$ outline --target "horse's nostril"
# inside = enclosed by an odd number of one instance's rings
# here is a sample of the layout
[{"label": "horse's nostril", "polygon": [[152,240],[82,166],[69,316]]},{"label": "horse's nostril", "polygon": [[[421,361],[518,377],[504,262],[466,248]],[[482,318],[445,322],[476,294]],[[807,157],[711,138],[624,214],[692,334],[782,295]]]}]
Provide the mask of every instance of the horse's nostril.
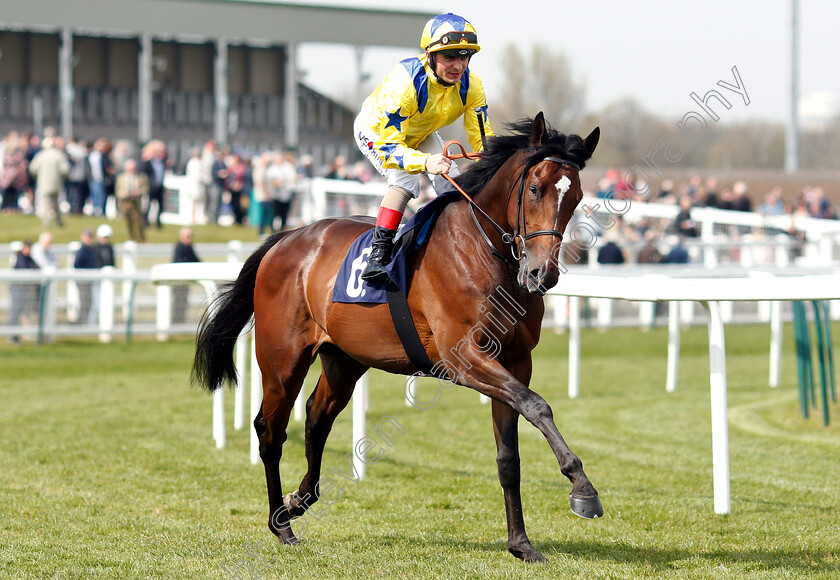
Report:
[{"label": "horse's nostril", "polygon": [[539,269],[534,269],[530,271],[529,276],[530,277],[535,280],[540,280],[541,276],[541,270]]}]

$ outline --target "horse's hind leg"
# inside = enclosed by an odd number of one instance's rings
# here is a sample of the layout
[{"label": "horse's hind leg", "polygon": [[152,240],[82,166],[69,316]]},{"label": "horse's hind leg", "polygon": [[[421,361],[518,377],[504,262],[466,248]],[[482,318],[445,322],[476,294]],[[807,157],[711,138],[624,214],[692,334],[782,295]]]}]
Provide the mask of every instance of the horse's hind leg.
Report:
[{"label": "horse's hind leg", "polygon": [[497,463],[499,480],[504,494],[508,534],[508,549],[510,553],[526,562],[537,562],[547,560],[544,556],[533,548],[526,534],[523,516],[520,489],[520,460],[518,442],[518,413],[503,403],[492,400],[492,411],[494,434],[497,447]]},{"label": "horse's hind leg", "polygon": [[[260,360],[260,366],[263,371],[263,403],[260,411],[254,421],[254,426],[260,441],[260,453],[265,469],[270,508],[269,527],[282,543],[293,544],[298,542],[291,528],[289,515],[283,504],[283,496],[279,471],[279,462],[282,456],[282,447],[287,437],[287,428],[290,414],[295,400],[302,386],[311,361],[311,349],[304,348],[294,349],[289,348],[283,353],[279,353],[275,350],[271,352],[271,362]],[[276,367],[278,363],[288,363],[281,368]],[[258,359],[262,357],[258,351]]]},{"label": "horse's hind leg", "polygon": [[367,371],[368,367],[356,361],[337,348],[331,345],[325,345],[319,352],[322,363],[322,373],[315,390],[308,400],[305,430],[305,451],[308,464],[308,469],[296,493],[288,495],[285,499],[289,513],[293,516],[300,516],[318,499],[316,488],[320,478],[322,458],[325,445],[334,422],[339,413],[345,408],[351,397],[357,380]]}]

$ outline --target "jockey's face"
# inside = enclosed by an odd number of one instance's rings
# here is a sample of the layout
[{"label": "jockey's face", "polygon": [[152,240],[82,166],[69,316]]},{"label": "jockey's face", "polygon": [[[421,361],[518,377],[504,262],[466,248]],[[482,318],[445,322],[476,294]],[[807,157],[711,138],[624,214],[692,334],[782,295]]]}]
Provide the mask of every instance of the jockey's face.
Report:
[{"label": "jockey's face", "polygon": [[438,51],[435,57],[435,75],[445,82],[453,85],[458,83],[469,65],[470,56],[459,56],[447,51]]}]

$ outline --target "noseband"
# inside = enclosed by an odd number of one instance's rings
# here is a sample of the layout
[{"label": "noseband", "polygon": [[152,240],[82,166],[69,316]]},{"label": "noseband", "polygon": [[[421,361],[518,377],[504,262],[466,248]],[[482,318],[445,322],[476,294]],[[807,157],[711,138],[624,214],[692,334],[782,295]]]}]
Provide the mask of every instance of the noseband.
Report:
[{"label": "noseband", "polygon": [[[545,230],[539,230],[531,233],[527,233],[525,224],[524,205],[524,195],[528,172],[530,168],[526,165],[521,172],[514,187],[518,182],[516,222],[512,241],[509,244],[513,257],[519,262],[524,256],[524,242],[535,237],[542,236],[551,236],[558,237],[561,242],[563,238],[563,232],[558,230],[551,229]],[[562,166],[568,166],[580,171],[580,166],[573,162],[561,158],[550,156],[542,160],[545,161],[550,161],[558,164]],[[508,195],[507,205],[509,204],[510,198],[513,190],[513,186]],[[520,234],[520,225],[521,223],[522,229]],[[515,252],[519,249],[519,255]]]},{"label": "noseband", "polygon": [[[498,224],[481,208],[475,203],[473,199],[457,185],[453,179],[446,174],[442,174],[468,201],[471,214],[480,234],[489,246],[493,255],[497,256],[512,272],[518,272],[518,268],[512,266],[506,257],[500,253],[480,224],[476,211],[500,234],[503,242],[509,246],[513,258],[519,262],[525,257],[524,242],[537,236],[551,236],[558,237],[562,242],[563,232],[554,229],[540,230],[528,233],[525,226],[524,203],[524,197],[528,171],[538,163],[531,165],[525,165],[508,193],[506,207],[509,205],[514,188],[517,188],[517,199],[516,222],[513,233],[508,232]],[[455,141],[450,141],[444,146],[444,151],[450,159],[463,157],[476,159],[479,155],[466,153],[461,144]],[[577,163],[557,157],[549,156],[542,160],[556,163],[562,166],[568,166],[580,171],[580,167]],[[462,154],[450,156],[447,152],[450,144],[461,147]]]}]

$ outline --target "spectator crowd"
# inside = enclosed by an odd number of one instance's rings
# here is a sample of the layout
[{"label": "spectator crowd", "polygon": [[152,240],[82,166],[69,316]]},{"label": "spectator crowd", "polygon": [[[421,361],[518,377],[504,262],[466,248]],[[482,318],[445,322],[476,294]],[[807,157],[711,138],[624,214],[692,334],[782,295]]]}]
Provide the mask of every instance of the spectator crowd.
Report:
[{"label": "spectator crowd", "polygon": [[[3,213],[23,212],[38,215],[46,231],[54,223],[63,228],[62,213],[85,214],[106,218],[118,215],[124,220],[129,237],[138,242],[145,242],[147,227],[160,228],[165,199],[164,176],[175,169],[164,142],[154,139],[135,152],[133,144],[126,140],[112,143],[104,137],[92,141],[58,136],[48,127],[42,135],[11,132],[0,143],[0,188]],[[184,167],[185,183],[193,204],[192,222],[200,224],[215,223],[252,226],[262,236],[285,228],[297,194],[306,179],[314,176],[367,182],[373,178],[368,164],[361,161],[350,165],[341,154],[320,170],[313,167],[312,157],[289,151],[242,152],[207,140],[203,147],[192,150]],[[677,188],[671,178],[660,181],[651,201],[679,206],[677,218],[659,234],[674,234],[687,238],[698,237],[701,232],[692,215],[692,208],[709,207],[734,211],[756,211],[765,215],[789,214],[835,220],[834,210],[821,187],[805,187],[794,201],[785,203],[780,186],[774,186],[757,204],[745,182],[736,180],[731,186],[723,186],[713,177],[704,180],[695,175]],[[596,197],[637,197],[645,184],[630,184],[616,169],[610,169],[599,182],[595,192]],[[612,242],[643,242],[649,225],[644,222],[623,229]],[[435,194],[424,191],[421,201]]]},{"label": "spectator crowd", "polygon": [[[689,261],[685,240],[702,236],[700,224],[693,217],[692,210],[696,208],[711,208],[728,211],[753,212],[768,216],[790,215],[794,218],[789,231],[766,228],[765,234],[784,233],[800,240],[804,239],[804,233],[795,227],[797,217],[810,217],[824,219],[838,219],[822,187],[804,187],[792,202],[784,202],[782,186],[777,185],[764,195],[761,203],[757,204],[745,181],[737,180],[730,186],[721,186],[717,178],[711,177],[704,180],[698,176],[692,176],[683,184],[677,187],[672,179],[663,179],[661,183],[652,185],[640,180],[632,184],[621,177],[617,170],[611,168],[598,183],[595,196],[602,199],[640,201],[677,206],[678,210],[674,219],[669,221],[643,219],[631,224],[624,222],[620,215],[609,216],[617,227],[603,228],[596,261],[601,264],[619,264],[632,261],[640,264],[661,263],[684,263]],[[729,230],[730,237],[736,239],[750,229],[745,226],[732,226]],[[669,251],[660,254],[658,243],[670,236],[672,242]],[[629,248],[642,248],[633,260],[629,253]],[[583,259],[572,259],[571,262],[579,262]],[[621,202],[610,202],[620,206]]]},{"label": "spectator crowd", "polygon": [[[130,239],[144,243],[146,230],[149,226],[160,228],[165,199],[164,176],[175,169],[164,141],[152,140],[135,153],[133,144],[126,139],[113,143],[104,137],[92,141],[58,136],[48,127],[42,136],[26,133],[10,132],[0,142],[0,211],[5,214],[20,212],[39,215],[45,230],[54,222],[63,228],[62,213],[114,217],[111,206],[125,222]],[[193,204],[193,223],[217,223],[248,224],[250,203],[257,204],[257,217],[251,224],[261,235],[287,227],[290,208],[303,180],[317,175],[329,178],[368,181],[373,176],[364,163],[349,165],[341,155],[319,171],[315,169],[311,155],[298,155],[292,151],[267,151],[249,154],[207,141],[203,147],[191,150],[184,171]]]}]

